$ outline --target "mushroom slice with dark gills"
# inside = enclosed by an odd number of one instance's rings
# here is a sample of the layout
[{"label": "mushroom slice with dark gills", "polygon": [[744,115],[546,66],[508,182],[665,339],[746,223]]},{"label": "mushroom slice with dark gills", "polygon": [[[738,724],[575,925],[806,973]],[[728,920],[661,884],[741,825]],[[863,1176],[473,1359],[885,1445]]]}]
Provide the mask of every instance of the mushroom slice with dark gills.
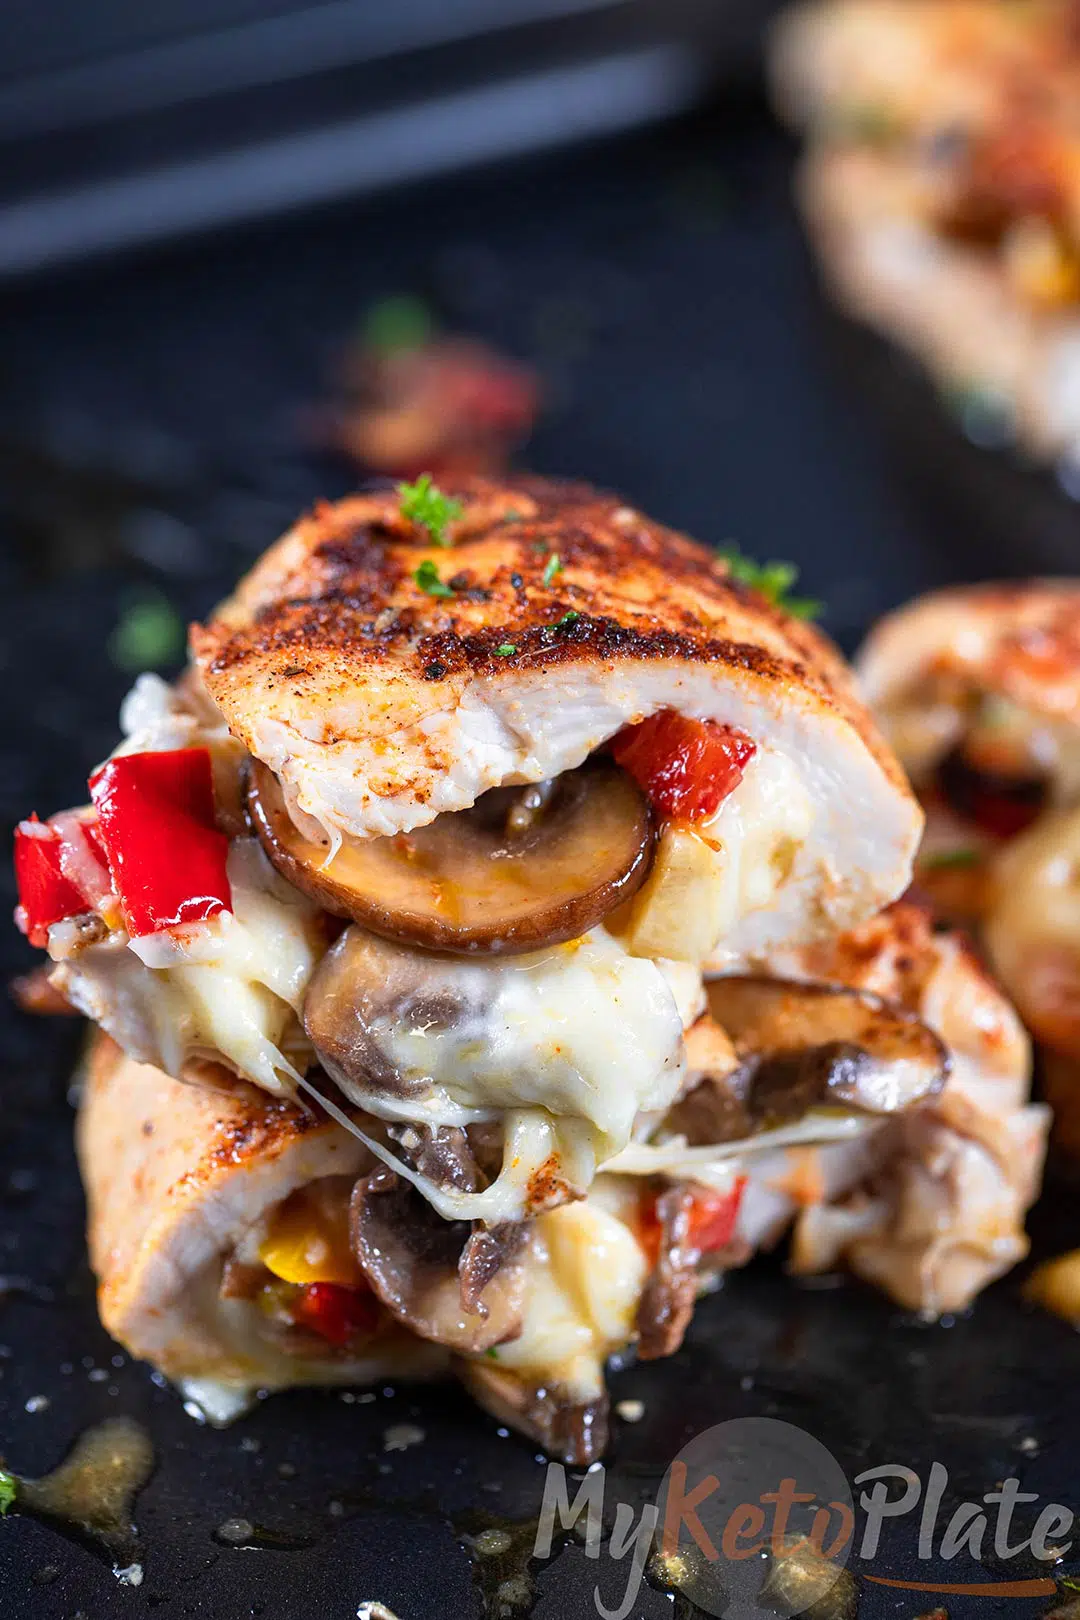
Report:
[{"label": "mushroom slice with dark gills", "polygon": [[630,777],[609,760],[599,758],[548,783],[524,788],[496,788],[482,795],[471,809],[442,815],[412,833],[345,842],[334,850],[325,835],[316,843],[291,818],[280,785],[264,764],[253,763],[249,792],[251,819],[272,861],[290,881],[336,915],[347,917],[386,937],[426,948],[458,953],[530,951],[579,937],[637,891],[647,874],[653,846],[652,818],[645,797]]},{"label": "mushroom slice with dark gills", "polygon": [[419,1188],[442,1216],[498,1226],[584,1194],[600,1164],[625,1146],[640,1115],[662,1115],[677,1093],[683,1072],[682,1016],[664,971],[652,961],[635,958],[601,928],[572,943],[527,955],[483,962],[413,950],[353,927],[348,928],[320,963],[307,989],[303,1025],[323,1067],[350,1101],[377,1118],[396,1124],[499,1127],[502,1134],[501,1171],[476,1190],[447,1185],[375,1147],[376,1154]]},{"label": "mushroom slice with dark gills", "polygon": [[[350,1203],[351,1246],[374,1292],[394,1317],[420,1337],[461,1352],[483,1352],[517,1335],[521,1329],[524,1294],[524,1262],[530,1237],[523,1226],[495,1235],[472,1231],[466,1222],[445,1220],[435,1213],[415,1189],[391,1171],[381,1167],[356,1183]],[[489,1250],[474,1267],[477,1238],[488,1241]]]},{"label": "mushroom slice with dark gills", "polygon": [[829,985],[733,976],[714,980],[707,987],[710,1015],[731,1040],[738,1063],[727,1084],[745,1108],[751,1128],[761,1129],[797,1120],[813,1108],[835,1107],[873,1115],[898,1113],[942,1091],[949,1071],[949,1055],[941,1039],[913,1014],[870,993]]}]

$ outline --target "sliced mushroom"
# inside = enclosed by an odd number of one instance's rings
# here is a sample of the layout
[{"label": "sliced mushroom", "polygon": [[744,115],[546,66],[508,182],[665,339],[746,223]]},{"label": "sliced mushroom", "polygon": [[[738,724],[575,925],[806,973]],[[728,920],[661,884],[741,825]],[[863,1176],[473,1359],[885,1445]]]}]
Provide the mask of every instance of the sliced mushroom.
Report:
[{"label": "sliced mushroom", "polygon": [[248,806],[255,829],[274,864],[296,886],[333,914],[347,917],[388,938],[431,949],[460,953],[528,951],[580,937],[636,891],[646,876],[653,848],[653,825],[646,800],[631,778],[608,760],[594,760],[557,778],[545,801],[532,807],[536,788],[491,790],[469,810],[440,816],[428,826],[409,833],[345,844],[328,862],[329,842],[315,843],[301,833],[289,815],[280,785],[265,764],[253,763]]},{"label": "sliced mushroom", "polygon": [[583,1399],[559,1384],[543,1384],[490,1365],[459,1358],[454,1369],[469,1393],[489,1414],[541,1446],[545,1452],[572,1466],[585,1467],[600,1459],[607,1448],[609,1436],[609,1403],[605,1392]]},{"label": "sliced mushroom", "polygon": [[400,1145],[407,1160],[424,1178],[440,1187],[447,1187],[466,1192],[476,1191],[479,1180],[478,1168],[465,1131],[458,1127],[409,1123],[405,1125],[390,1127],[388,1135]]},{"label": "sliced mushroom", "polygon": [[704,1013],[687,1032],[685,1039],[689,1087],[664,1118],[665,1132],[684,1137],[689,1146],[716,1144],[742,1140],[755,1131],[755,1120],[749,1102],[751,1071],[747,1063],[741,1063],[726,1033],[708,1013]]},{"label": "sliced mushroom", "polygon": [[[413,1188],[390,1170],[380,1168],[355,1183],[350,1206],[350,1232],[353,1251],[375,1293],[393,1316],[419,1336],[457,1351],[482,1352],[521,1333],[527,1242],[524,1236],[513,1254],[506,1254],[501,1264],[491,1269],[478,1287],[463,1286],[462,1259],[471,1238],[470,1223],[442,1220]],[[470,1309],[462,1297],[468,1292]]]},{"label": "sliced mushroom", "polygon": [[870,993],[830,985],[733,976],[714,980],[707,987],[710,1013],[731,1038],[744,1073],[726,1078],[759,1127],[798,1117],[817,1105],[837,1105],[874,1114],[897,1113],[941,1091],[951,1068],[949,1054],[941,1039],[914,1015]]},{"label": "sliced mushroom", "polygon": [[[347,928],[319,963],[306,990],[303,1012],[304,1029],[328,1073],[349,1095],[379,1093],[391,1098],[414,1099],[430,1095],[440,1074],[441,1037],[482,1031],[493,990],[481,968],[455,959],[421,957],[414,951],[356,927]],[[421,1062],[408,1063],[408,1038],[423,1035]]]},{"label": "sliced mushroom", "polygon": [[526,1228],[523,1223],[507,1222],[488,1229],[476,1224],[462,1251],[458,1266],[461,1302],[466,1310],[485,1318],[490,1314],[485,1293],[502,1268],[519,1256],[526,1238]]},{"label": "sliced mushroom", "polygon": [[697,1295],[699,1250],[691,1241],[691,1216],[694,1199],[693,1187],[683,1184],[669,1187],[656,1199],[656,1213],[660,1223],[660,1242],[657,1262],[645,1285],[637,1310],[638,1354],[642,1360],[657,1359],[673,1354],[679,1349],[692,1316]]}]

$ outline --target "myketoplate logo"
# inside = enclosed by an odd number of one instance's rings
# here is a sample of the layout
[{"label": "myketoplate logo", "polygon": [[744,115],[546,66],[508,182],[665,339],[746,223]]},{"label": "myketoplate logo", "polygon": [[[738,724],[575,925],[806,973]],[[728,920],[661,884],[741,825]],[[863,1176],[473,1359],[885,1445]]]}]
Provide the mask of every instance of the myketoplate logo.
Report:
[{"label": "myketoplate logo", "polygon": [[[1050,1569],[1068,1555],[1073,1543],[1075,1512],[1059,1502],[1042,1503],[1014,1477],[998,1481],[977,1500],[954,1501],[946,1468],[935,1461],[922,1479],[911,1467],[888,1463],[866,1467],[850,1481],[827,1447],[800,1428],[775,1419],[749,1416],[714,1426],[694,1438],[669,1465],[654,1500],[636,1510],[627,1503],[608,1501],[606,1471],[598,1465],[580,1480],[571,1480],[562,1464],[549,1464],[534,1548],[536,1558],[550,1557],[556,1537],[575,1526],[589,1558],[625,1561],[626,1583],[621,1601],[612,1608],[594,1591],[595,1608],[603,1620],[629,1620],[646,1576],[682,1593],[703,1613],[731,1620],[764,1620],[769,1614],[791,1617],[817,1609],[831,1592],[836,1613],[853,1612],[857,1579],[935,1598],[967,1596],[995,1600],[1056,1595],[1059,1587]],[[917,1558],[937,1570],[954,1560],[993,1558],[998,1570],[1017,1560],[1018,1576],[964,1581],[921,1580],[889,1572],[884,1526],[901,1519],[917,1530]]]}]

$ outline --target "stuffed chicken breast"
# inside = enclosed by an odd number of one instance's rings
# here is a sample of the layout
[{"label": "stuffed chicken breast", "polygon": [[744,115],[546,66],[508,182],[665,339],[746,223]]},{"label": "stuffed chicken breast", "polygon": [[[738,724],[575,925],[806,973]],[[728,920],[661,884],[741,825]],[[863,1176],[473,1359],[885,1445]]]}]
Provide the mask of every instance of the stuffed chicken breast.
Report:
[{"label": "stuffed chicken breast", "polygon": [[[426,481],[320,508],[270,551],[205,628],[193,629],[194,665],[175,689],[144,676],[124,708],[125,742],[91,778],[91,806],[18,829],[22,927],[51,954],[54,984],[137,1060],[179,1076],[219,1062],[273,1094],[311,1094],[445,1219],[509,1223],[582,1196],[600,1168],[678,1096],[687,1069],[683,1033],[701,1014],[703,961],[757,968],[778,946],[806,943],[866,917],[905,886],[922,818],[896,763],[860,706],[840,657],[818,633],[729,576],[728,565],[613,499],[574,484],[471,482],[448,494]],[[464,1181],[425,1154],[403,1154],[402,1139],[427,1140],[445,1129],[487,1134]]]},{"label": "stuffed chicken breast", "polygon": [[[916,867],[918,881],[942,907],[969,923],[988,918],[1013,881],[998,879],[1001,854],[1021,836],[1068,811],[1080,797],[1080,588],[1067,580],[954,588],[925,597],[885,618],[873,631],[856,660],[863,688],[905,766],[927,812],[927,829]],[[1006,963],[1001,964],[1007,986],[1017,993]]]},{"label": "stuffed chicken breast", "polygon": [[[517,1224],[445,1218],[339,1121],[265,1094],[219,1069],[196,1087],[137,1064],[99,1036],[82,1095],[78,1137],[103,1322],[123,1344],[159,1367],[218,1421],[242,1409],[256,1389],[455,1372],[486,1409],[572,1463],[592,1462],[607,1443],[605,1362],[616,1351],[663,1357],[678,1349],[700,1293],[794,1226],[793,1268],[808,1272],[846,1263],[906,1306],[931,1314],[960,1308],[1026,1251],[1022,1218],[1038,1184],[1046,1111],[1027,1105],[1028,1047],[1017,1019],[958,938],[935,930],[921,909],[905,903],[839,943],[785,963],[792,977],[731,976],[710,982],[709,1007],[690,1030],[684,1089],[591,1183],[587,1196],[544,1209]],[[473,1185],[490,1149],[482,1125],[396,1130],[366,1117],[372,1140],[395,1139],[403,1161],[458,1189]]]},{"label": "stuffed chicken breast", "polygon": [[811,137],[799,184],[799,199],[830,283],[846,308],[914,352],[944,387],[994,419],[1030,452],[1072,468],[1080,457],[1080,150],[1075,114],[1080,92],[1080,59],[1068,0],[1005,6],[987,0],[831,0],[795,9],[777,29],[773,67],[778,106]]},{"label": "stuffed chicken breast", "polygon": [[954,589],[922,599],[881,622],[858,658],[864,689],[911,776],[927,812],[927,830],[916,868],[918,885],[943,909],[977,927],[996,971],[1042,1048],[1044,1092],[1055,1105],[1058,1140],[1074,1151],[1080,1119],[1077,1077],[1080,1052],[1080,906],[1075,878],[1080,841],[1080,589],[1066,580]]}]

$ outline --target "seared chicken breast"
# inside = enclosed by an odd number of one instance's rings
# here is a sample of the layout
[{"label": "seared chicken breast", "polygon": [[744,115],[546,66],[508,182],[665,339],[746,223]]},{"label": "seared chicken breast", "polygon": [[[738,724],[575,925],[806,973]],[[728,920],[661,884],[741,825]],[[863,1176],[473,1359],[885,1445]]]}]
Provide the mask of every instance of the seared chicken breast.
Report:
[{"label": "seared chicken breast", "polygon": [[833,648],[814,629],[779,612],[730,578],[722,561],[617,500],[581,486],[524,480],[505,484],[474,482],[456,491],[462,514],[447,525],[445,547],[404,519],[394,493],[357,497],[317,510],[270,551],[191,643],[207,692],[245,746],[280,782],[292,812],[333,841],[405,833],[472,805],[491,788],[547,780],[577,767],[624,728],[664,711],[739,728],[760,750],[728,805],[736,817],[740,792],[750,808],[788,788],[806,797],[808,826],[784,890],[731,929],[732,951],[762,955],[775,941],[864,917],[900,888],[919,825],[904,783],[853,694],[849,677]]},{"label": "seared chicken breast", "polygon": [[1080,301],[1080,61],[1069,0],[1002,5],[993,0],[826,0],[796,8],[781,20],[774,40],[773,75],[777,104],[810,139],[798,186],[799,200],[829,282],[844,307],[915,353],[951,395],[1030,452],[1071,470],[1080,458],[1080,360],[1076,316]]},{"label": "seared chicken breast", "polygon": [[[151,1360],[218,1422],[243,1409],[255,1390],[455,1372],[486,1409],[566,1460],[585,1465],[603,1453],[607,1435],[605,1360],[632,1345],[643,1358],[677,1350],[699,1297],[725,1271],[793,1230],[792,1268],[805,1273],[845,1264],[906,1306],[930,1314],[964,1308],[983,1285],[1024,1255],[1023,1215],[1038,1186],[1047,1110],[1027,1104],[1029,1051],[1020,1023],[961,939],[935,928],[924,910],[905,902],[835,944],[785,960],[786,979],[720,978],[687,1039],[687,1073],[680,1097],[594,1179],[586,1197],[545,1210],[516,1225],[445,1220],[338,1122],[217,1073],[196,1087],[136,1064],[103,1036],[94,1045],[80,1107],[78,1145],[88,1196],[90,1245],[104,1324],[133,1353]],[[466,1185],[484,1154],[482,1130],[446,1127],[410,1147],[443,1183]]]},{"label": "seared chicken breast", "polygon": [[952,589],[920,600],[885,619],[872,633],[858,659],[864,690],[907,768],[927,810],[927,833],[916,867],[918,884],[953,915],[977,926],[997,972],[1037,1039],[1062,1058],[1080,1058],[1080,921],[1075,890],[1075,851],[1080,833],[1080,588],[1066,579]]},{"label": "seared chicken breast", "polygon": [[[91,779],[92,806],[18,829],[23,928],[53,957],[52,984],[138,1060],[182,1077],[219,1062],[274,1094],[311,1096],[445,1219],[511,1224],[582,1197],[600,1169],[676,1099],[688,1069],[683,1034],[702,1013],[701,963],[759,970],[775,947],[806,943],[869,915],[907,883],[921,815],[896,763],[861,707],[840,657],[819,633],[731,577],[726,562],[588,487],[527,479],[438,490],[428,481],[319,508],[269,552],[207,626],[191,632],[195,663],[175,689],[143,676],[123,709],[124,742]],[[488,1153],[463,1181],[422,1151],[428,1133],[486,1129]]]}]

